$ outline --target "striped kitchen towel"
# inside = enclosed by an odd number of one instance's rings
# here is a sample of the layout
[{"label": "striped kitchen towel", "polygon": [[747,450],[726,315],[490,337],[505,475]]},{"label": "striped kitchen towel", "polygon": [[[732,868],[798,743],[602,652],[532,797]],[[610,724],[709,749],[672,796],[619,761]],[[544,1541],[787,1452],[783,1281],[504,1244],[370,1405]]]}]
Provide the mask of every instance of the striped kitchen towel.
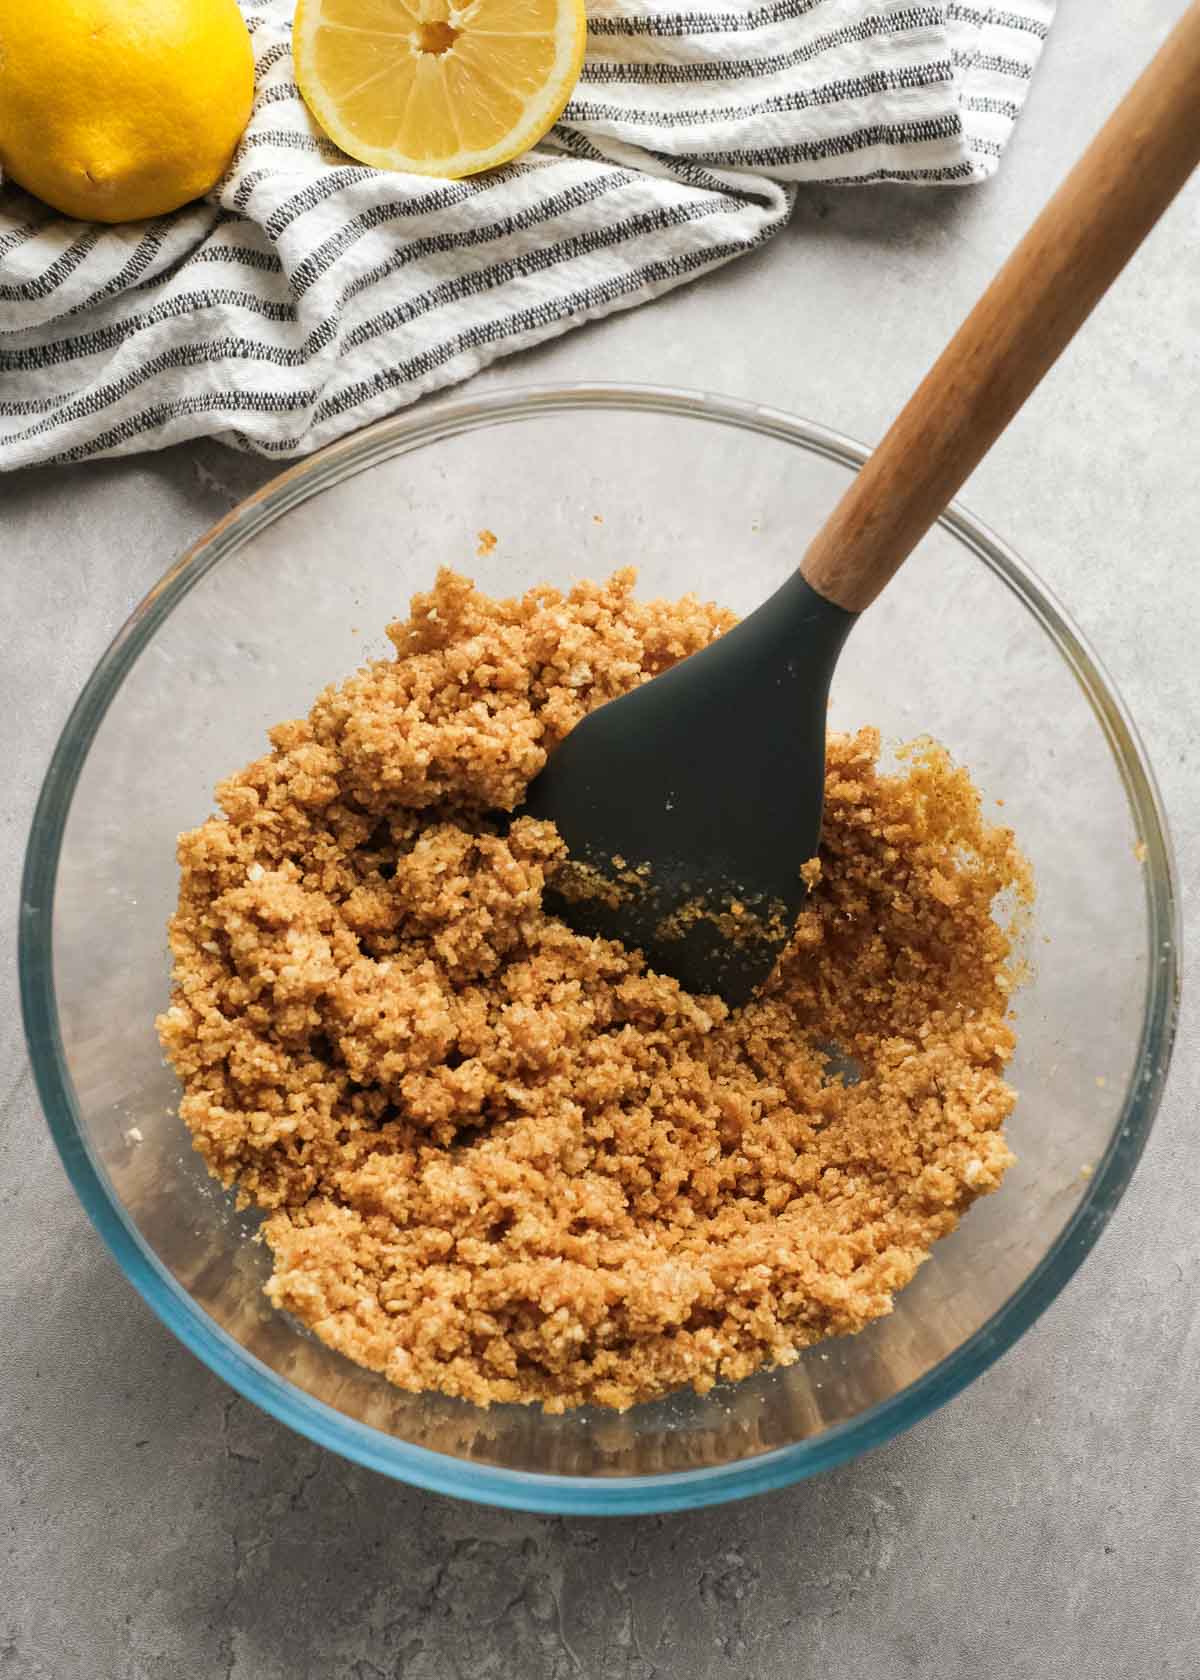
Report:
[{"label": "striped kitchen towel", "polygon": [[65,221],[13,186],[0,188],[0,469],[147,450],[206,434],[281,459],[307,451],[568,327],[653,298],[765,242],[787,222],[798,182],[971,184],[993,172],[1018,113],[1054,10],[1054,0],[764,0],[590,0],[588,57],[574,96],[552,134],[525,158],[486,176],[453,183],[375,171],[350,161],[314,127],[292,79],[289,0],[242,0],[257,52],[255,111],[227,178],[203,201],[154,222],[112,228]]}]

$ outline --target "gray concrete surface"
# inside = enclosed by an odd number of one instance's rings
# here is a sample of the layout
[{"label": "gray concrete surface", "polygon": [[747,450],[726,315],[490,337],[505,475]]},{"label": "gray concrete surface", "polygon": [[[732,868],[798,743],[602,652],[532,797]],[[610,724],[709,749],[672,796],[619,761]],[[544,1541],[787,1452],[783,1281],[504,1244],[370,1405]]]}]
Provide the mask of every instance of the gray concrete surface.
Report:
[{"label": "gray concrete surface", "polygon": [[[168,1335],[117,1272],[73,1198],[48,1141],[26,1071],[10,962],[4,963],[0,1032],[0,1676],[32,1680],[452,1680],[783,1680],[894,1680],[972,1675],[982,1680],[1194,1680],[1200,1673],[1200,1178],[1196,1126],[1200,1081],[1194,957],[1192,995],[1160,1123],[1130,1193],[1085,1269],[1024,1341],[954,1403],[885,1449],[811,1483],[744,1505],[662,1519],[550,1520],[471,1508],[396,1486],[319,1451],[238,1401]],[[703,385],[784,406],[872,440],[1178,7],[1178,0],[1065,0],[1026,114],[999,180],[971,194],[807,192],[789,234],[757,257],[653,307],[585,331],[486,376],[488,385],[544,378],[641,378]],[[1200,186],[1178,203],[1089,329],[969,487],[966,503],[1013,541],[1068,602],[1105,657],[1145,734],[1172,815],[1189,906],[1200,884],[1198,463]],[[0,893],[11,914],[24,835],[46,758],[77,689],[116,626],[173,555],[268,472],[261,463],[200,445],[134,461],[24,475],[0,484],[0,755],[7,792],[0,815]]]}]

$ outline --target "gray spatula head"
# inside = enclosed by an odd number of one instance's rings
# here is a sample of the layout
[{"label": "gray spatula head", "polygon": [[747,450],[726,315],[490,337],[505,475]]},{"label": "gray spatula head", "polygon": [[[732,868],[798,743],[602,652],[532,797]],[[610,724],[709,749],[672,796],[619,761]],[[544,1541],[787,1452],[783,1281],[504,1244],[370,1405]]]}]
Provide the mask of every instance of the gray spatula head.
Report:
[{"label": "gray spatula head", "polygon": [[547,906],[580,932],[604,935],[643,951],[651,967],[674,976],[692,992],[721,994],[730,1004],[742,1004],[768,975],[790,936],[807,891],[800,869],[817,852],[823,804],[826,722],[830,678],[854,616],[822,598],[796,573],[767,602],[716,642],[634,691],[597,709],[573,729],[529,788],[524,813],[555,821],[571,859],[547,896]]}]

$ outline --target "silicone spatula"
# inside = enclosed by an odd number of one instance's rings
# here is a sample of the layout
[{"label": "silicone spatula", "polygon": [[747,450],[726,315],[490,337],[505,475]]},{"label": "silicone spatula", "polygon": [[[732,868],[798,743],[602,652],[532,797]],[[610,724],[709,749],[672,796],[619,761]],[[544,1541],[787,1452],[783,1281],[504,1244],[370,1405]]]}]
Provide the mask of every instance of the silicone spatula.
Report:
[{"label": "silicone spatula", "polygon": [[822,814],[827,704],[831,679],[844,639],[1024,403],[1200,161],[1200,0],[1194,2],[984,293],[808,548],[796,572],[756,611],[705,649],[585,718],[560,745],[529,789],[525,811],[556,822],[573,862],[550,905],[580,931],[617,938],[690,989],[742,1004],[767,977],[792,931],[807,890],[800,866],[817,852]]}]

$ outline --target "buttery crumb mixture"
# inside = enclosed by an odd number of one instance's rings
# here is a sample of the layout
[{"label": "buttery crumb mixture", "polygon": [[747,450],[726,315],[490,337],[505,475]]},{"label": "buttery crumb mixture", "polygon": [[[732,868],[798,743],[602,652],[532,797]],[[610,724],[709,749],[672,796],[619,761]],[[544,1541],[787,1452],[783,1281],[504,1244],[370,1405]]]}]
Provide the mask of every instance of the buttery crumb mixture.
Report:
[{"label": "buttery crumb mixture", "polygon": [[986,825],[970,777],[929,741],[911,748],[898,773],[881,772],[876,731],[829,738],[825,829],[807,907],[766,993],[740,1011],[685,991],[616,944],[579,936],[541,910],[542,887],[564,855],[552,825],[508,816],[548,753],[585,713],[708,643],[734,619],[695,600],[638,602],[628,569],[606,582],[494,602],[448,571],[389,632],[396,653],[320,694],[307,718],[275,727],[269,753],[218,786],[219,815],[180,838],[181,894],[171,928],[175,991],[158,1030],[184,1088],[180,1111],[213,1175],[269,1214],[262,1231],[274,1259],[268,1296],[333,1347],[406,1389],[564,1409],[587,1401],[615,1408],[788,1362],[818,1338],[856,1331],[878,1316],[976,1197],[995,1188],[1012,1159],[1001,1130],[1015,1100],[1002,1075],[1015,1041],[1006,1017],[1014,954],[991,906],[1004,888],[1029,898],[1029,874],[1008,830]]}]

